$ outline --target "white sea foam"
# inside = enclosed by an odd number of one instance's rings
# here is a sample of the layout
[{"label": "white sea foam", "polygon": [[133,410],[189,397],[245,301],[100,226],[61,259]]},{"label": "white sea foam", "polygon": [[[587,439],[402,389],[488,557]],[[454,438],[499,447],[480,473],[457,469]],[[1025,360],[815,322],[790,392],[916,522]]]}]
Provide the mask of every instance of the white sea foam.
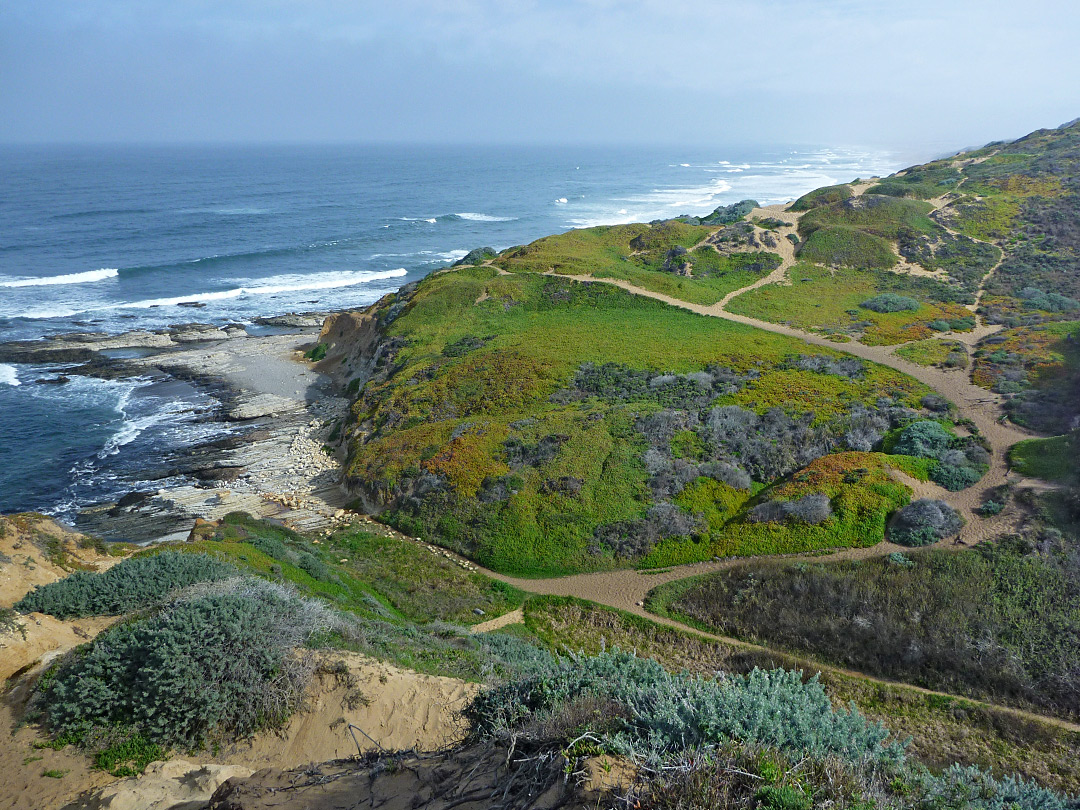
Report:
[{"label": "white sea foam", "polygon": [[76,284],[89,283],[117,277],[119,269],[111,268],[102,268],[100,270],[38,278],[10,279],[0,280],[0,287],[12,288]]},{"label": "white sea foam", "polygon": [[423,263],[428,264],[451,262],[459,260],[468,254],[469,250],[460,249],[440,252],[432,251],[420,251],[418,255],[422,255],[430,257],[423,260]]},{"label": "white sea foam", "polygon": [[463,220],[482,222],[502,222],[515,221],[519,218],[515,217],[497,216],[480,213],[465,212],[455,214],[455,216]]},{"label": "white sea foam", "polygon": [[564,197],[562,197],[555,200],[556,205],[557,204],[567,204],[568,200]]},{"label": "white sea foam", "polygon": [[374,272],[366,271],[347,271],[317,276],[311,275],[286,275],[269,277],[254,285],[247,285],[228,290],[167,298],[151,299],[117,305],[113,308],[146,308],[177,305],[188,302],[210,302],[259,295],[271,295],[291,292],[325,290],[353,286],[379,280],[401,277],[408,274],[404,267],[391,270]]},{"label": "white sea foam", "polygon": [[249,285],[245,283],[246,279],[237,279],[238,286],[232,289],[164,298],[149,299],[84,309],[52,309],[29,311],[13,316],[28,319],[64,318],[88,312],[111,311],[126,309],[144,309],[176,306],[182,303],[207,303],[263,295],[273,295],[292,292],[327,290],[353,286],[408,275],[405,267],[382,271],[346,271],[335,273],[315,275],[291,275],[273,276]]},{"label": "white sea foam", "polygon": [[0,384],[5,384],[11,386],[18,386],[21,384],[18,378],[17,371],[13,366],[5,364],[0,364]]}]

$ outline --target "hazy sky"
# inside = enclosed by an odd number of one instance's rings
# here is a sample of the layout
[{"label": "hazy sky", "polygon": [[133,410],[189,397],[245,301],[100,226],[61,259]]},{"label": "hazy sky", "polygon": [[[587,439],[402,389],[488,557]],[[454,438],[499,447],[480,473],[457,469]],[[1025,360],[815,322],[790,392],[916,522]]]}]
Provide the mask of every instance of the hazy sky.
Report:
[{"label": "hazy sky", "polygon": [[0,5],[0,141],[330,141],[692,143],[809,142],[919,150],[979,144],[1080,117],[1080,4],[1074,0],[623,0],[445,0],[441,2],[341,0],[1,0]]}]

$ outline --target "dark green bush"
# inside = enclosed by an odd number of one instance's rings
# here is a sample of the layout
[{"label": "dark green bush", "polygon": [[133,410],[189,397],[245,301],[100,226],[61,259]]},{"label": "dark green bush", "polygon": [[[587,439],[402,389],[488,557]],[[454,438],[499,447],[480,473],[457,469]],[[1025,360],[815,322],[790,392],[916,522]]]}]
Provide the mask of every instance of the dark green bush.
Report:
[{"label": "dark green bush", "polygon": [[930,468],[930,479],[950,491],[960,491],[973,485],[981,479],[983,473],[979,470],[967,465],[954,465],[939,462]]},{"label": "dark green bush", "polygon": [[37,587],[17,603],[14,608],[24,613],[43,612],[62,619],[99,615],[118,615],[150,606],[162,600],[172,591],[197,583],[227,579],[238,574],[235,568],[205,554],[190,554],[167,551],[158,554],[130,558],[101,573],[78,571],[63,580]]},{"label": "dark green bush", "polygon": [[479,247],[471,250],[463,257],[452,265],[455,267],[468,265],[471,266],[479,265],[488,260],[496,258],[498,254],[492,247]]},{"label": "dark green bush", "polygon": [[892,449],[895,454],[929,458],[936,458],[951,446],[954,437],[938,422],[930,420],[919,420],[909,424],[901,433]]},{"label": "dark green bush", "polygon": [[311,673],[309,658],[295,653],[315,634],[331,626],[331,615],[319,604],[301,599],[287,589],[261,581],[237,579],[206,586],[203,594],[192,593],[152,616],[116,626],[85,647],[76,649],[43,684],[37,698],[52,731],[63,738],[80,739],[97,727],[129,727],[153,743],[197,747],[208,740],[238,737],[283,722],[298,705]]},{"label": "dark green bush", "polygon": [[929,473],[932,480],[951,491],[964,489],[979,481],[988,467],[989,456],[975,438],[970,437],[961,439],[950,434],[940,423],[930,420],[920,420],[911,423],[903,429],[891,449],[895,454],[934,459],[938,462],[930,467]]},{"label": "dark green bush", "polygon": [[930,545],[957,533],[964,525],[963,517],[943,501],[923,498],[913,502],[898,511],[888,531],[888,540],[901,545],[913,547]]},{"label": "dark green bush", "polygon": [[891,313],[905,311],[917,311],[921,306],[920,302],[912,298],[893,293],[884,293],[860,303],[860,307],[881,313]]},{"label": "dark green bush", "polygon": [[849,184],[823,187],[810,192],[797,199],[790,207],[790,211],[807,211],[820,206],[828,205],[846,200],[853,196],[853,192]]}]

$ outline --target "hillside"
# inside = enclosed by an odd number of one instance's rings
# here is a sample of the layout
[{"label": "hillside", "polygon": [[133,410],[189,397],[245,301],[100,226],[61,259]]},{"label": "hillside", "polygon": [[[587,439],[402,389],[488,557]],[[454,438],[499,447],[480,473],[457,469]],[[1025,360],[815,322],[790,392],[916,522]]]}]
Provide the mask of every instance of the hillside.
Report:
[{"label": "hillside", "polygon": [[[966,518],[971,540],[994,533],[975,519],[978,491],[1004,484],[1006,449],[1026,435],[1001,421],[997,401],[1017,426],[1062,433],[1080,414],[1075,330],[1080,326],[1070,217],[1075,217],[1080,126],[1074,125],[908,169],[881,181],[855,182],[810,193],[788,207],[731,206],[708,217],[578,230],[479,258],[386,297],[361,319],[342,315],[323,331],[328,367],[345,367],[357,396],[350,421],[339,432],[348,454],[346,483],[362,508],[405,532],[445,545],[499,572],[536,576],[631,566],[657,567],[722,557],[875,546],[885,538],[887,518],[919,492],[946,501]],[[914,437],[927,429],[939,437],[929,444]]]},{"label": "hillside", "polygon": [[287,807],[568,808],[584,807],[905,810],[1073,810],[1080,803],[1080,486],[1074,452],[1080,439],[1080,266],[1077,262],[1080,123],[873,178],[821,188],[785,206],[740,202],[705,216],[572,231],[499,252],[482,249],[361,311],[331,315],[306,357],[349,393],[350,415],[328,427],[352,504],[315,533],[238,512],[196,522],[187,538],[142,548],[106,545],[29,514],[0,518],[0,612],[6,691],[0,757],[19,782],[2,807]]}]

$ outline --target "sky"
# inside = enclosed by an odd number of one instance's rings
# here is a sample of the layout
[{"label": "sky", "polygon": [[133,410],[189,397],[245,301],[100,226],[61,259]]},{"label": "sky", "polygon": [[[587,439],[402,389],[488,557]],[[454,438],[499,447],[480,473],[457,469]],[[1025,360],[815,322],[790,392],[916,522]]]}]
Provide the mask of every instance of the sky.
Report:
[{"label": "sky", "polygon": [[4,0],[0,5],[0,142],[334,142],[688,144],[805,143],[872,146],[914,152],[979,145],[1080,117],[1080,4],[1072,0],[645,0],[156,0]]}]

